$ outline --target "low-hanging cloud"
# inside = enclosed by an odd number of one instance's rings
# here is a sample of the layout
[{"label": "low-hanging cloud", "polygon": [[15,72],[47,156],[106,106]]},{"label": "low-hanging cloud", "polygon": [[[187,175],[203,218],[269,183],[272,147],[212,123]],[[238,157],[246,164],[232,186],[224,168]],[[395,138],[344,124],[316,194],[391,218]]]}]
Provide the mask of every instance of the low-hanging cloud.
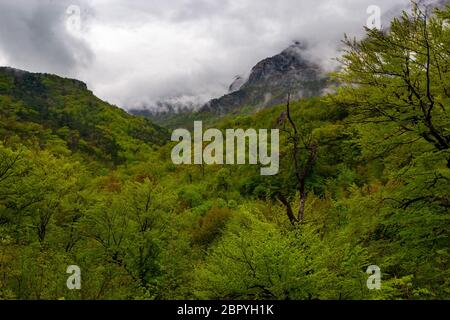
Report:
[{"label": "low-hanging cloud", "polygon": [[[276,54],[291,44],[294,40],[306,41],[310,46],[309,56],[328,68],[333,66],[333,61],[344,33],[361,37],[368,15],[366,11],[369,5],[379,5],[385,18],[397,14],[409,5],[409,0],[279,0],[170,0],[94,0],[62,1],[40,0],[0,0],[0,63],[32,71],[54,73],[65,76],[75,77],[87,82],[99,97],[126,108],[155,105],[161,101],[178,101],[200,103],[225,93],[234,76],[247,73],[259,60]],[[76,36],[66,28],[67,9],[70,5],[79,6],[81,15],[81,29]]]}]

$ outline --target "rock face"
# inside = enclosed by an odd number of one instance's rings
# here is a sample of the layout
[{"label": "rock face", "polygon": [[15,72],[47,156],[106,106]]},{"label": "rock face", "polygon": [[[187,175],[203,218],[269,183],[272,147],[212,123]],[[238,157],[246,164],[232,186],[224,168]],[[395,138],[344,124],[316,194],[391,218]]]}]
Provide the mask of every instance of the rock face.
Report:
[{"label": "rock face", "polygon": [[229,87],[229,92],[227,93],[231,93],[240,90],[242,86],[246,81],[242,76],[236,76],[234,81],[233,82]]},{"label": "rock face", "polygon": [[276,105],[282,103],[286,100],[286,94],[290,91],[294,98],[300,98],[320,95],[324,89],[326,84],[326,79],[320,67],[304,58],[303,53],[306,48],[301,43],[297,42],[279,54],[261,61],[253,68],[248,79],[244,84],[238,83],[244,79],[239,76],[230,87],[230,93],[218,99],[213,99],[200,109],[203,112],[208,112],[219,115],[230,113],[242,108],[248,107],[259,109]]}]

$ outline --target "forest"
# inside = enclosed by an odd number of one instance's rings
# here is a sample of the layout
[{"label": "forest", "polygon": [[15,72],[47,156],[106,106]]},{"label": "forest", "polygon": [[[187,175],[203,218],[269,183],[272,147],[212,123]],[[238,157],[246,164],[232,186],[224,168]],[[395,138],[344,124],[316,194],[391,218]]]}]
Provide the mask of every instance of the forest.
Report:
[{"label": "forest", "polygon": [[[176,143],[170,141],[171,131],[128,113],[99,99],[81,82],[48,74],[35,74],[8,68],[0,68],[0,300],[166,300],[171,299],[333,300],[450,299],[449,239],[450,203],[450,6],[427,14],[417,6],[391,22],[389,30],[367,29],[364,39],[343,38],[345,50],[340,58],[341,70],[331,75],[334,88],[328,95],[293,101],[287,96],[285,104],[251,113],[208,119],[208,126],[223,131],[234,128],[280,130],[280,166],[278,175],[262,176],[258,165],[175,165],[170,155]],[[381,290],[368,290],[366,269],[373,264],[381,269]],[[80,266],[81,290],[68,290],[66,269],[72,265]]]}]

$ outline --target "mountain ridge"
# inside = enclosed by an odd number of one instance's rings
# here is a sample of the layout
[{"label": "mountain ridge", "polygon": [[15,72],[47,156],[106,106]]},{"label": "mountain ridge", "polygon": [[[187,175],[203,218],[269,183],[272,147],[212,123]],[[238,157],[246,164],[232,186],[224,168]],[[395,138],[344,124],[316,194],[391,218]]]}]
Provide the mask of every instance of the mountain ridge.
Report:
[{"label": "mountain ridge", "polygon": [[252,69],[248,77],[236,76],[234,80],[229,87],[229,92],[221,97],[213,99],[202,106],[197,111],[192,108],[183,108],[166,106],[163,111],[156,111],[149,109],[132,109],[128,111],[132,114],[143,116],[162,126],[175,127],[181,125],[186,125],[186,121],[195,118],[219,118],[229,114],[251,113],[262,109],[276,106],[285,102],[287,94],[291,92],[292,98],[296,100],[309,97],[320,96],[326,88],[328,79],[324,71],[319,65],[305,58],[305,52],[308,48],[306,44],[299,42],[293,44],[278,54],[259,61]]},{"label": "mountain ridge", "polygon": [[243,107],[248,106],[260,109],[277,105],[284,102],[285,98],[288,93],[292,94],[294,99],[316,96],[321,94],[326,84],[326,77],[324,72],[319,65],[304,58],[304,53],[308,46],[300,42],[296,42],[277,55],[263,59],[253,67],[247,80],[235,91],[213,100],[204,105],[200,110],[203,112],[209,112],[220,115],[227,114]]}]

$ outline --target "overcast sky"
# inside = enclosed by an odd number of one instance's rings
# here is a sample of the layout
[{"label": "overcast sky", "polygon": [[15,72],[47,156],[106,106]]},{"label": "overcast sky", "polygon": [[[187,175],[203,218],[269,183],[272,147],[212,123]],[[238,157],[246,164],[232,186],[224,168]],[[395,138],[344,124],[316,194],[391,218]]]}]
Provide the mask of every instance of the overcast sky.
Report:
[{"label": "overcast sky", "polygon": [[[46,72],[79,79],[87,83],[97,96],[125,108],[135,107],[145,104],[150,105],[158,101],[204,101],[224,94],[235,75],[245,75],[260,59],[277,54],[296,40],[307,41],[311,44],[310,56],[329,67],[344,33],[360,37],[368,17],[367,11],[368,5],[379,5],[384,17],[400,12],[401,8],[408,6],[409,0],[182,0],[0,0],[0,64],[36,72]],[[80,28],[77,28],[78,6],[80,10]]]}]

